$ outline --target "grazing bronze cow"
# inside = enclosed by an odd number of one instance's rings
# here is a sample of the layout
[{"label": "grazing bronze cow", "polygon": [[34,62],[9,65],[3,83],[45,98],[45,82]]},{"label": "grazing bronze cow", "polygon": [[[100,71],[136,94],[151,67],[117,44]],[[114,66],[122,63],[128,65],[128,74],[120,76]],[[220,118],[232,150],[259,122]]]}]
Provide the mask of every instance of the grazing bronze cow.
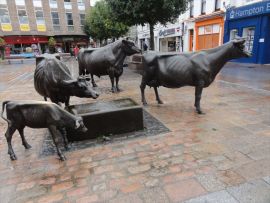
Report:
[{"label": "grazing bronze cow", "polygon": [[149,52],[143,55],[143,63],[144,67],[142,79],[140,87],[141,89],[141,96],[143,104],[147,104],[144,93],[146,85],[154,87],[156,98],[159,104],[163,103],[159,97],[157,87],[162,86],[169,88],[179,88],[185,86],[195,86],[195,104],[196,110],[200,115],[202,112],[200,106],[200,101],[203,88],[208,87],[214,80],[216,76],[227,61],[238,58],[251,56],[251,54],[245,51],[244,47],[245,39],[236,39],[232,41],[215,48],[189,53],[169,53]]},{"label": "grazing bronze cow", "polygon": [[[129,41],[125,40],[119,40],[102,48],[88,49],[81,49],[78,56],[79,68],[79,75],[91,74],[91,79],[93,87],[97,86],[94,80],[94,75],[99,77],[105,75],[109,75],[111,82],[112,87],[111,88],[112,92],[120,91],[118,84],[119,78],[123,72],[123,67],[125,58],[136,53],[140,53],[142,51],[135,46],[134,42]],[[114,86],[114,78],[116,82],[116,86]]]},{"label": "grazing bronze cow", "polygon": [[92,98],[96,99],[99,95],[93,90],[87,80],[83,77],[79,77],[78,79],[74,79],[71,74],[68,68],[64,63],[59,60],[58,55],[46,54],[36,57],[36,68],[34,76],[34,82],[35,88],[38,93],[44,97],[46,102],[48,96],[52,102],[59,104],[60,102],[65,103],[65,106],[69,106],[70,95],[71,96],[84,97],[88,98]]},{"label": "grazing bronze cow", "polygon": [[[26,149],[31,148],[24,136],[24,128],[27,126],[31,128],[48,128],[52,136],[59,157],[62,161],[66,159],[64,155],[58,146],[59,142],[59,136],[62,132],[66,132],[66,130],[62,130],[66,128],[66,127],[76,129],[79,131],[85,132],[88,130],[84,125],[82,118],[74,115],[66,111],[57,105],[53,103],[49,102],[37,101],[4,101],[2,105],[2,111],[1,116],[4,120],[8,122],[8,128],[5,134],[7,140],[8,146],[8,152],[11,160],[16,160],[17,158],[13,150],[11,142],[13,134],[17,130],[19,131],[22,141],[22,143]],[[66,138],[66,135],[62,135],[65,143],[65,147],[67,148],[68,142]],[[6,119],[3,115],[6,106]]]}]

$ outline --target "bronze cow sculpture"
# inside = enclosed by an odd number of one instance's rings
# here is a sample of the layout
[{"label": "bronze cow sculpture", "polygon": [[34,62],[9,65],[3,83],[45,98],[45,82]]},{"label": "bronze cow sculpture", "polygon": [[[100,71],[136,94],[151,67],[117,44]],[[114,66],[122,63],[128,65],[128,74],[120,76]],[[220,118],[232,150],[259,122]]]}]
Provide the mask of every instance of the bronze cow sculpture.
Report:
[{"label": "bronze cow sculpture", "polygon": [[144,66],[142,79],[140,87],[141,91],[141,98],[144,105],[147,104],[144,93],[146,85],[154,88],[156,99],[160,105],[163,103],[160,98],[157,89],[160,85],[169,88],[179,88],[185,86],[195,86],[195,103],[196,111],[200,114],[202,113],[200,105],[201,96],[203,88],[208,87],[213,81],[226,62],[232,59],[243,57],[249,57],[252,55],[245,51],[244,47],[245,39],[236,39],[232,41],[215,48],[189,53],[167,53],[149,52],[143,55],[143,64]]},{"label": "bronze cow sculpture", "polygon": [[[123,72],[123,65],[126,56],[130,56],[136,53],[140,53],[142,51],[134,45],[132,41],[123,40],[119,40],[102,48],[88,49],[81,49],[78,54],[79,70],[79,75],[91,74],[91,79],[93,87],[97,86],[94,80],[94,75],[99,77],[105,75],[109,75],[111,82],[111,88],[112,92],[116,92],[120,90],[118,85],[119,79]],[[116,84],[114,86],[114,79]]]},{"label": "bronze cow sculpture", "polygon": [[[22,143],[26,149],[31,148],[24,136],[24,128],[27,126],[31,128],[48,128],[52,136],[59,157],[62,161],[66,159],[63,153],[59,148],[59,136],[62,132],[66,132],[66,127],[75,129],[86,133],[87,129],[84,125],[82,118],[74,115],[66,111],[54,103],[42,101],[4,101],[2,105],[2,109],[1,116],[4,120],[8,122],[8,128],[5,134],[7,140],[8,146],[8,152],[11,160],[16,160],[17,158],[13,150],[11,142],[14,131],[18,130],[22,140]],[[68,142],[66,136],[66,135],[62,135],[64,139],[64,144],[67,149]],[[6,106],[6,119],[3,115]]]},{"label": "bronze cow sculpture", "polygon": [[45,54],[36,58],[36,67],[34,75],[34,82],[35,88],[38,93],[44,97],[46,102],[48,96],[52,102],[59,104],[60,102],[65,103],[65,106],[69,106],[70,95],[71,96],[84,97],[88,98],[92,98],[96,99],[99,95],[92,89],[89,83],[86,78],[80,77],[77,80],[72,77],[70,72],[67,66],[62,62],[60,60],[59,55]]}]

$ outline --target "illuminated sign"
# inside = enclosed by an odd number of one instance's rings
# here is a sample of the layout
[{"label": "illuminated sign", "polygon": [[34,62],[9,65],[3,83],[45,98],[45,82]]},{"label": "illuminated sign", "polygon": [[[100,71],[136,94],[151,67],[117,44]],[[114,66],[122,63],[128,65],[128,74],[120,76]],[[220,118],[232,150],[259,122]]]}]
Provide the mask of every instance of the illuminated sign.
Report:
[{"label": "illuminated sign", "polygon": [[37,30],[41,32],[45,32],[46,30],[46,26],[42,24],[38,25],[37,26]]},{"label": "illuminated sign", "polygon": [[20,27],[21,31],[30,31],[30,27],[29,24],[20,24]]},{"label": "illuminated sign", "polygon": [[2,23],[1,25],[2,31],[12,31],[12,25],[9,23]]}]

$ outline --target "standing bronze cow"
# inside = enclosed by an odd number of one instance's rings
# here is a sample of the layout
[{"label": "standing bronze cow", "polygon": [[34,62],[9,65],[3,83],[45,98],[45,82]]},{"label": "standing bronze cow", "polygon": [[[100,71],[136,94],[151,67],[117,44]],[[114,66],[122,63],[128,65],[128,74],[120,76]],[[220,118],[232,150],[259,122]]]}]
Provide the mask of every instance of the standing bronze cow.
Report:
[{"label": "standing bronze cow", "polygon": [[88,82],[85,78],[81,77],[75,79],[72,77],[68,67],[62,62],[60,60],[59,55],[45,54],[36,58],[36,69],[34,75],[34,82],[35,88],[38,93],[43,96],[46,102],[48,96],[52,102],[59,104],[60,102],[65,103],[65,106],[69,106],[70,95],[71,96],[84,97],[88,98],[92,98],[96,99],[99,95],[93,90]]},{"label": "standing bronze cow", "polygon": [[[112,87],[111,88],[112,92],[120,91],[118,84],[119,78],[123,72],[123,64],[126,56],[130,56],[136,53],[140,53],[142,51],[135,46],[134,42],[129,41],[125,40],[119,40],[102,48],[88,49],[81,49],[78,56],[79,68],[79,75],[91,74],[91,79],[93,87],[97,86],[94,80],[94,75],[99,77],[105,75],[109,75],[111,82]],[[117,84],[114,86],[114,78]]]},{"label": "standing bronze cow", "polygon": [[195,86],[195,105],[197,113],[201,114],[200,101],[203,88],[208,87],[214,80],[216,76],[227,61],[238,58],[251,56],[252,55],[244,50],[245,46],[244,47],[245,39],[236,39],[218,47],[206,50],[199,51],[197,52],[177,54],[173,53],[165,53],[149,52],[143,55],[143,60],[144,66],[143,75],[140,87],[141,89],[141,96],[143,104],[147,104],[144,93],[146,85],[154,87],[156,98],[159,104],[163,103],[159,97],[157,87],[162,86],[169,88],[179,88],[185,86]]}]

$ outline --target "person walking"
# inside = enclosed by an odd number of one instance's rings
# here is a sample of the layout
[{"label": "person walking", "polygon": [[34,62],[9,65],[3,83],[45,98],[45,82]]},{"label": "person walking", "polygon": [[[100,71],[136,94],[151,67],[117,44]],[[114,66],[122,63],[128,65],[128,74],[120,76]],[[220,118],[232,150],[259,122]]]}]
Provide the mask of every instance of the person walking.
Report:
[{"label": "person walking", "polygon": [[77,60],[78,60],[78,56],[79,50],[78,46],[76,45],[74,49],[74,55],[76,59]]}]

